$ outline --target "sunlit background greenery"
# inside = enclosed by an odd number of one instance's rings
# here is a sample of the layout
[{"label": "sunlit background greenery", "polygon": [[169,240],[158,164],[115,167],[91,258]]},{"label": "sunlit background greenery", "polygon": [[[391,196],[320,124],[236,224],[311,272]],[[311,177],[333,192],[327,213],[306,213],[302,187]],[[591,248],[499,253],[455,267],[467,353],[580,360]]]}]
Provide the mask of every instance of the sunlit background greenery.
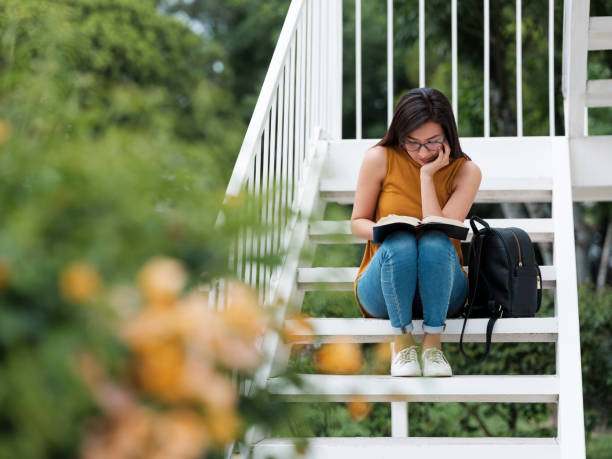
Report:
[{"label": "sunlit background greenery", "polygon": [[[289,4],[289,0],[211,2],[204,0],[0,0],[0,263],[0,458],[72,457],[83,453],[82,444],[101,408],[74,363],[85,350],[95,356],[113,377],[126,379],[129,349],[113,334],[113,313],[106,308],[119,293],[123,304],[138,305],[144,301],[135,286],[143,265],[156,256],[170,257],[184,267],[186,289],[225,273],[227,247],[237,225],[218,232],[213,229],[228,181]],[[612,290],[595,286],[605,231],[611,216],[610,203],[576,204],[584,399],[589,457],[604,458],[611,442],[609,409],[612,384]],[[554,436],[551,406],[534,404],[422,404],[410,404],[410,435],[497,435]],[[259,399],[242,400],[239,409],[247,423],[267,419],[277,435],[390,435],[390,405],[374,404],[365,416],[346,409],[344,404],[277,405],[260,393]],[[462,136],[482,136],[482,52],[482,31],[481,1],[460,1],[459,131]],[[539,3],[524,2],[524,135],[548,135],[547,63],[546,18]],[[385,2],[365,1],[363,5],[364,138],[382,137],[386,125]],[[514,2],[492,9],[492,135],[515,135]],[[485,366],[469,367],[452,344],[444,346],[458,374],[522,374],[555,373],[554,344],[495,344]],[[418,85],[417,0],[395,0],[395,97]],[[450,1],[432,0],[427,3],[427,82],[450,96]],[[343,137],[354,137],[354,1],[344,0],[344,66]],[[351,292],[309,292],[302,310],[315,317],[360,317]],[[316,251],[313,266],[359,266],[363,244]],[[612,57],[608,51],[589,54],[589,78],[612,78]],[[612,110],[590,110],[590,134],[612,134]],[[302,372],[317,371],[312,361],[316,345],[296,347],[291,369]],[[364,372],[387,372],[373,357],[375,346],[363,344]],[[562,27],[555,32],[556,88],[560,88]],[[325,219],[349,219],[350,206],[328,205]],[[610,0],[592,0],[591,16],[612,15]],[[557,89],[555,120],[557,136],[563,134],[562,99]],[[480,205],[472,210],[485,218],[503,216],[499,207]],[[540,315],[552,315],[551,297],[547,297]],[[562,2],[556,2],[557,25],[561,23]],[[220,452],[210,450],[205,457],[216,457]]]}]

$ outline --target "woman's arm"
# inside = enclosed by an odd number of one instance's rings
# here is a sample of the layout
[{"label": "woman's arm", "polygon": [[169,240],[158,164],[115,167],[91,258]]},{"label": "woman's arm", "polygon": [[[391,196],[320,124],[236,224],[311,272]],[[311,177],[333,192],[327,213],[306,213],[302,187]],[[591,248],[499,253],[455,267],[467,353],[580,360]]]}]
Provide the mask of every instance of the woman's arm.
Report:
[{"label": "woman's arm", "polygon": [[375,223],[373,219],[375,215],[376,205],[386,173],[386,155],[385,148],[381,146],[376,146],[369,149],[366,153],[362,162],[359,174],[355,195],[350,227],[352,234],[361,238],[369,240],[373,240],[373,227]]},{"label": "woman's arm", "polygon": [[442,153],[439,158],[431,164],[432,167],[425,168],[425,165],[421,169],[421,186],[422,208],[423,216],[432,215],[441,216],[458,220],[464,221],[472,205],[481,182],[482,175],[479,167],[472,161],[465,161],[455,178],[451,195],[448,200],[443,209],[440,206],[434,186],[433,175],[439,168],[435,167],[434,163],[442,164],[444,165],[448,164],[448,157],[451,153],[445,153],[443,157]]}]

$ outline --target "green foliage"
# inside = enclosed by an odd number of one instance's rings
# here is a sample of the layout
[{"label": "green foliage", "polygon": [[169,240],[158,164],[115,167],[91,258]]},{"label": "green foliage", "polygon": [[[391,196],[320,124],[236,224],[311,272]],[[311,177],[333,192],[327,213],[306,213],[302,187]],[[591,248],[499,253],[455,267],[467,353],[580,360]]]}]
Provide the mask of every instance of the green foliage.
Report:
[{"label": "green foliage", "polygon": [[579,288],[579,303],[581,347],[583,398],[586,430],[589,434],[596,428],[608,428],[612,425],[612,421],[609,416],[609,408],[612,404],[612,287],[607,286],[597,293],[590,282],[586,282]]},{"label": "green foliage", "polygon": [[[0,5],[0,91],[2,137],[0,141],[0,217],[0,264],[4,275],[0,291],[0,457],[70,457],[76,455],[87,417],[96,410],[75,368],[76,354],[88,349],[113,366],[119,364],[122,353],[108,333],[107,318],[95,308],[108,300],[98,296],[92,304],[80,306],[62,296],[57,281],[67,264],[80,259],[97,269],[106,287],[134,282],[137,270],[154,255],[177,257],[188,267],[191,285],[226,273],[228,245],[236,230],[230,224],[219,235],[212,232],[245,125],[235,115],[233,97],[212,81],[212,63],[221,53],[217,45],[196,35],[178,20],[160,15],[152,1],[118,0],[57,0],[42,2],[31,0],[1,0]],[[251,217],[241,205],[234,208],[242,220]]]}]

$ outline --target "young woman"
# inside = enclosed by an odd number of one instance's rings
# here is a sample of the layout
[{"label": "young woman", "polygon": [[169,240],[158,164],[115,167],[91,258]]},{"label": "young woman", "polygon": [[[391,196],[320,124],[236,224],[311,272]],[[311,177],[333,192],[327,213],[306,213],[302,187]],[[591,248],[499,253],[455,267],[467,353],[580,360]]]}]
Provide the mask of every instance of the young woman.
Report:
[{"label": "young woman", "polygon": [[[390,126],[384,138],[366,152],[359,174],[351,220],[351,233],[367,240],[364,256],[354,283],[355,298],[364,317],[389,318],[392,327],[399,328],[392,344],[391,375],[399,376],[452,376],[452,370],[441,349],[440,338],[447,317],[456,317],[465,303],[468,288],[459,239],[451,239],[442,231],[430,230],[416,234],[406,231],[397,231],[389,235],[380,246],[373,243],[373,226],[380,218],[390,214],[405,215],[422,218],[431,214],[463,221],[469,212],[481,182],[481,170],[461,149],[456,124],[450,103],[440,91],[430,88],[417,88],[409,91],[398,101]],[[423,318],[424,335],[421,356],[423,367],[422,374],[417,354],[418,347],[412,337],[412,317]]]}]

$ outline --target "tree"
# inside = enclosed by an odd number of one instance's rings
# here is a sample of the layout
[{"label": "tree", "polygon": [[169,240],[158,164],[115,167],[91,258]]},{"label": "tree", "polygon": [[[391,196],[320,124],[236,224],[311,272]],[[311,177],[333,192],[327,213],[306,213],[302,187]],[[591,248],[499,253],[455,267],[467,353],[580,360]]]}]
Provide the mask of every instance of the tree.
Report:
[{"label": "tree", "polygon": [[234,97],[220,86],[212,65],[223,52],[215,42],[197,35],[178,20],[159,14],[150,0],[1,0],[0,5],[0,188],[3,198],[0,204],[0,377],[0,457],[73,457],[96,408],[77,368],[78,355],[87,350],[106,365],[113,376],[125,374],[128,351],[113,337],[109,306],[117,295],[132,305],[141,301],[131,286],[144,262],[160,254],[184,264],[189,287],[227,274],[227,247],[243,218],[250,218],[241,205],[236,207],[236,220],[228,209],[229,225],[216,235],[213,229],[245,127],[236,115]]}]

